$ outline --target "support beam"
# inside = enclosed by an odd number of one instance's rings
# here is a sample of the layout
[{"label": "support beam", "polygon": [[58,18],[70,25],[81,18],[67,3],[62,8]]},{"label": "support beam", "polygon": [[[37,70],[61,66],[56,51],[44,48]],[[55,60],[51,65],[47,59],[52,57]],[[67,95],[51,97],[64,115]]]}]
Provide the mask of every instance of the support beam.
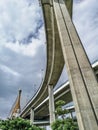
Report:
[{"label": "support beam", "polygon": [[50,126],[55,120],[55,113],[54,100],[53,90],[53,86],[52,85],[48,85],[49,99],[49,106],[50,120]]},{"label": "support beam", "polygon": [[54,1],[53,5],[57,23],[60,37],[63,54],[65,62],[67,69],[69,79],[71,88],[72,95],[75,106],[78,122],[80,130],[98,130],[98,85],[93,71],[92,70],[90,63],[83,47],[75,28],[72,22],[69,14],[65,5],[64,0],[54,0]]},{"label": "support beam", "polygon": [[33,125],[34,121],[34,110],[35,109],[31,108],[30,117],[30,124]]}]

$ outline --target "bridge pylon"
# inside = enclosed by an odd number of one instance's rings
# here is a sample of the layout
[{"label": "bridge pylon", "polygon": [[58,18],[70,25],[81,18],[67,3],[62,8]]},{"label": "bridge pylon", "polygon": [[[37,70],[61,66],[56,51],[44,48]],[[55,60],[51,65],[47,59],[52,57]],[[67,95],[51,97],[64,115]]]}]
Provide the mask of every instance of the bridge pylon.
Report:
[{"label": "bridge pylon", "polygon": [[9,118],[13,118],[18,117],[21,110],[20,104],[21,94],[22,90],[19,90],[18,95],[15,102],[12,107],[12,109],[11,109]]}]

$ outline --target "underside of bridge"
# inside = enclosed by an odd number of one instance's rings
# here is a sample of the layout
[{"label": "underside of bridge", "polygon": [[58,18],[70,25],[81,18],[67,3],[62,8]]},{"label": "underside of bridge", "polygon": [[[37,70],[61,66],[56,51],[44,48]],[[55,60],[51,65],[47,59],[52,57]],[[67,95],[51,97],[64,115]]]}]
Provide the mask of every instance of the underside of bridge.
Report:
[{"label": "underside of bridge", "polygon": [[[67,102],[67,99],[70,99],[72,93],[72,97],[75,105],[75,108],[77,115],[78,122],[80,130],[98,130],[98,85],[93,71],[87,56],[81,42],[74,26],[72,22],[72,5],[73,1],[71,0],[41,0],[41,3],[43,12],[45,27],[47,46],[47,61],[46,74],[43,83],[38,92],[30,101],[27,105],[23,110],[21,114],[22,117],[26,117],[30,112],[30,110],[33,106],[34,111],[36,112],[35,115],[40,115],[40,118],[43,114],[42,110],[41,112],[40,110],[40,106],[38,111],[38,109],[36,109],[40,103],[44,101],[48,96],[48,87],[50,86],[55,87],[56,84],[61,74],[64,64],[66,64],[66,67],[69,79],[71,92],[68,96],[64,97],[61,98],[64,98]],[[48,109],[45,114],[44,108],[48,105],[47,102],[46,102],[43,108],[44,114],[45,116],[49,111]]]},{"label": "underside of bridge", "polygon": [[[40,126],[43,121],[50,121],[49,120],[49,97],[48,97],[36,107],[34,113],[35,113],[34,118],[34,122],[38,121],[37,124],[38,125],[39,124]],[[63,100],[67,103],[66,104],[70,102],[71,100],[72,102],[72,98],[70,88],[68,80],[66,84],[65,82],[63,85],[64,87],[61,86],[61,87],[56,90],[57,92],[54,91],[54,94],[55,102],[59,100]],[[96,76],[97,81],[98,79],[98,64],[96,61],[92,66],[93,69]],[[30,112],[29,112],[23,117],[29,119],[30,119]],[[46,122],[45,124],[43,123],[42,125],[46,125],[50,123],[48,122],[49,123]]]},{"label": "underside of bridge", "polygon": [[[30,114],[30,110],[32,107],[35,108],[45,99],[48,97],[48,85],[50,84],[54,86],[55,88],[56,83],[57,83],[60,76],[62,72],[62,70],[64,66],[64,60],[62,51],[60,41],[60,39],[57,26],[57,22],[55,18],[55,17],[54,13],[52,17],[51,13],[53,13],[53,10],[49,9],[51,8],[51,5],[50,0],[42,0],[41,3],[43,11],[44,21],[46,35],[47,55],[47,61],[46,72],[44,80],[42,84],[39,89],[38,93],[33,97],[26,107],[27,108],[23,109],[21,116],[24,117],[28,115],[29,112]],[[72,16],[72,0],[70,0],[68,1],[70,2],[66,1],[67,6],[69,10],[70,15]]]},{"label": "underside of bridge", "polygon": [[[44,100],[42,101],[44,102],[39,103],[39,104],[34,110],[34,119],[37,120],[42,120],[47,118],[47,116],[49,120],[49,97],[48,97]],[[65,83],[64,82],[64,87],[61,89],[57,89],[57,92],[54,92],[54,94],[55,104],[58,100],[62,100],[66,101],[66,104],[72,101],[72,98],[70,90],[69,82],[67,80],[67,84]],[[26,118],[30,119],[30,112],[26,113],[27,114],[23,117]]]}]

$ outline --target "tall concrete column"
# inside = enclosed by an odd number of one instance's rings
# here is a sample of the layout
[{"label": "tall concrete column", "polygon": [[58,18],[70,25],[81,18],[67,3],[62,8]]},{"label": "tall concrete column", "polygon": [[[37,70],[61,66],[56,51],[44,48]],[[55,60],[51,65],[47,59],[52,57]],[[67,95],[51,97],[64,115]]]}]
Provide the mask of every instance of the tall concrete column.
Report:
[{"label": "tall concrete column", "polygon": [[69,14],[66,7],[64,0],[53,0],[53,3],[54,11],[56,19],[59,32],[61,43],[63,54],[67,70],[70,84],[71,88],[72,95],[74,103],[78,121],[79,126],[79,130],[98,130],[98,84],[95,77],[94,73],[92,69],[89,61],[81,42],[74,26],[72,22]]},{"label": "tall concrete column", "polygon": [[30,117],[30,124],[33,125],[34,121],[34,110],[35,109],[31,108]]},{"label": "tall concrete column", "polygon": [[55,120],[55,113],[54,100],[53,90],[53,86],[52,85],[48,85],[49,99],[49,107],[50,121],[50,126]]}]

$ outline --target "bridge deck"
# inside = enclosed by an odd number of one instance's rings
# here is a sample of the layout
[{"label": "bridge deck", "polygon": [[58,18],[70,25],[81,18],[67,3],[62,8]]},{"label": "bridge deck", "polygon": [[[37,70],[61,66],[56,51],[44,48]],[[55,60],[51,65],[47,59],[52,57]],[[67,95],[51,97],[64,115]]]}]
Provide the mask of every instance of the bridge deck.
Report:
[{"label": "bridge deck", "polygon": [[[54,86],[55,86],[60,76],[64,65],[64,61],[62,52],[61,48],[59,35],[58,32],[57,24],[56,22],[54,12],[52,7],[51,9],[51,0],[41,0],[41,3],[44,17],[45,27],[46,36],[47,46],[47,61],[46,72],[44,80],[41,86],[40,87],[39,91],[37,93],[30,101],[22,111],[20,115],[20,116],[25,117],[30,113],[30,110],[32,107],[35,108],[48,96],[48,85],[50,84]],[[72,0],[67,0],[66,3],[68,10],[71,16],[72,16]]]}]

